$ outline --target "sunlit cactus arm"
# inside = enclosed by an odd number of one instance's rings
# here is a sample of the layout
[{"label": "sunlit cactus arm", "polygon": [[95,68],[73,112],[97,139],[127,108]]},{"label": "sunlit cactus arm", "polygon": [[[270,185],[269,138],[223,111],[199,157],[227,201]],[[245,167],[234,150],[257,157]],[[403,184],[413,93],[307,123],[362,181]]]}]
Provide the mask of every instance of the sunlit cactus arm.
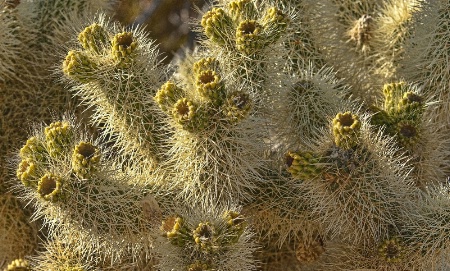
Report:
[{"label": "sunlit cactus arm", "polygon": [[331,1],[326,0],[315,2],[312,16],[317,23],[311,24],[312,36],[314,42],[321,50],[327,64],[336,68],[336,71],[340,77],[344,78],[346,83],[352,87],[352,91],[356,98],[368,101],[373,93],[366,92],[372,88],[370,86],[377,83],[381,79],[368,71],[374,68],[374,58],[369,57],[373,52],[373,33],[376,26],[376,18],[374,17],[381,8],[382,1],[362,1],[357,3],[350,1]]},{"label": "sunlit cactus arm", "polygon": [[115,260],[109,257],[104,258],[102,250],[91,250],[84,247],[79,241],[80,236],[73,232],[59,232],[50,239],[45,242],[39,252],[28,260],[31,270],[40,271],[48,270],[59,271],[89,271],[100,270],[111,271],[116,270],[151,271],[155,270],[154,266],[156,257],[147,251],[143,250],[144,253],[135,252],[129,252],[122,255],[120,259]]},{"label": "sunlit cactus arm", "polygon": [[415,31],[413,27],[413,18],[416,14],[421,12],[425,4],[423,0],[390,0],[384,2],[381,10],[381,14],[378,19],[378,28],[374,35],[375,48],[377,55],[378,66],[376,70],[377,74],[381,75],[386,83],[390,81],[399,79],[404,75],[400,74],[403,68],[404,68],[401,63],[405,55],[405,41],[412,36]]},{"label": "sunlit cactus arm", "polygon": [[275,74],[268,70],[276,68],[270,64],[277,65],[278,70],[284,68],[284,60],[279,60],[285,49],[281,45],[286,37],[286,33],[290,33],[289,22],[291,13],[287,10],[282,10],[278,7],[267,4],[257,5],[252,0],[238,0],[234,1],[226,1],[206,12],[203,16],[201,21],[202,29],[199,29],[208,37],[203,42],[204,47],[216,56],[223,68],[224,73],[245,91],[254,95],[261,95],[266,91],[265,86]]},{"label": "sunlit cactus arm", "polygon": [[284,86],[285,90],[280,93],[279,97],[275,100],[275,104],[273,112],[270,116],[272,120],[274,129],[273,134],[276,134],[276,142],[277,146],[284,145],[284,150],[278,149],[280,153],[285,153],[288,149],[297,148],[301,145],[305,138],[311,138],[317,136],[318,131],[326,126],[328,117],[336,114],[339,110],[350,106],[348,99],[350,92],[349,88],[342,84],[342,80],[338,80],[335,76],[335,72],[329,67],[322,67],[319,71],[315,65],[311,62],[308,67],[304,69],[300,69],[289,82],[293,82],[291,86],[288,85]]},{"label": "sunlit cactus arm", "polygon": [[430,184],[434,184],[441,183],[446,177],[448,173],[446,170],[449,158],[448,153],[449,139],[445,131],[445,125],[436,121],[436,114],[438,114],[439,103],[434,102],[431,98],[426,98],[426,87],[404,82],[396,82],[383,85],[384,104],[372,107],[373,115],[370,120],[377,130],[381,130],[386,134],[394,138],[397,145],[401,148],[400,152],[404,152],[410,159],[409,163],[414,169],[411,175],[415,178],[416,185],[423,188]]},{"label": "sunlit cactus arm", "polygon": [[155,95],[155,100],[167,116],[168,121],[175,133],[167,139],[168,145],[172,146],[166,155],[168,158],[166,162],[161,164],[160,170],[163,172],[161,181],[170,187],[177,187],[183,191],[183,197],[196,201],[209,199],[214,201],[218,199],[225,202],[232,200],[238,201],[251,197],[251,190],[255,188],[255,183],[261,181],[263,176],[257,172],[264,166],[263,152],[265,143],[262,141],[263,129],[259,118],[254,116],[254,101],[245,92],[228,85],[223,72],[216,63],[214,58],[202,58],[191,65],[192,73],[182,78],[192,77],[187,83],[183,82],[176,83],[171,81],[165,83]]},{"label": "sunlit cactus arm", "polygon": [[[149,240],[147,236],[152,225],[152,221],[156,217],[148,217],[145,207],[149,190],[147,188],[134,185],[130,177],[119,172],[108,159],[108,153],[98,142],[89,138],[80,126],[67,119],[62,121],[54,122],[44,128],[38,129],[22,148],[18,158],[17,175],[21,182],[14,187],[22,197],[33,204],[35,208],[33,216],[36,220],[42,217],[44,224],[48,227],[50,236],[59,232],[72,232],[77,235],[77,241],[81,249],[88,250],[101,250],[100,257],[109,258],[114,262],[130,248],[139,251],[149,246]],[[159,205],[155,202],[148,211],[158,217],[162,212]]]},{"label": "sunlit cactus arm", "polygon": [[[404,224],[401,230],[401,237],[406,247],[410,248],[412,261],[417,265],[420,270],[446,270],[449,266],[449,239],[447,238],[450,229],[449,225],[450,217],[449,209],[450,203],[448,183],[429,186],[427,190],[418,192],[416,198],[410,202],[405,203],[406,207],[403,211],[402,216],[404,220]],[[444,179],[442,183],[446,183]]]},{"label": "sunlit cactus arm", "polygon": [[315,215],[331,236],[338,236],[355,244],[377,242],[390,235],[391,230],[398,222],[398,214],[401,200],[405,197],[409,197],[414,189],[405,158],[398,155],[395,147],[380,133],[374,135],[369,125],[367,116],[362,116],[358,113],[342,112],[335,116],[330,132],[324,131],[322,138],[314,139],[309,147],[288,154],[286,158],[287,170],[292,174],[304,196],[309,201]]},{"label": "sunlit cactus arm", "polygon": [[113,139],[116,146],[126,157],[133,157],[133,162],[137,164],[140,161],[154,167],[162,152],[162,140],[166,135],[165,127],[161,120],[161,115],[153,99],[157,87],[159,87],[164,76],[164,71],[159,62],[158,58],[159,54],[154,44],[140,28],[128,30],[122,28],[115,24],[108,23],[104,17],[99,17],[95,22],[88,26],[78,34],[78,42],[77,49],[69,51],[63,62],[62,68],[65,76],[71,80],[70,84],[75,85],[74,90],[88,106],[92,106],[95,113],[92,118],[94,123],[104,127],[103,136],[108,139]]},{"label": "sunlit cactus arm", "polygon": [[314,13],[315,22],[321,21],[311,26],[315,43],[322,51],[328,65],[335,67],[338,74],[348,84],[352,87],[352,94],[357,98],[369,104],[376,100],[380,97],[376,89],[386,82],[397,76],[396,71],[399,62],[402,56],[402,47],[406,38],[410,33],[409,20],[417,7],[417,1],[331,1],[325,0],[317,3]]},{"label": "sunlit cactus arm", "polygon": [[311,215],[311,210],[309,205],[299,190],[294,187],[290,179],[276,171],[266,171],[265,174],[267,180],[258,187],[254,192],[251,201],[247,202],[242,212],[248,219],[249,225],[255,233],[256,238],[261,246],[256,253],[257,258],[261,263],[261,270],[276,270],[280,269],[291,270],[298,270],[290,268],[302,268],[321,257],[324,251],[323,243],[320,245],[324,238],[321,226],[316,223]]},{"label": "sunlit cactus arm", "polygon": [[[406,51],[404,59],[401,63],[404,68],[402,75],[408,80],[412,82],[420,82],[424,87],[423,95],[428,100],[432,100],[438,103],[433,113],[433,122],[435,126],[434,131],[444,134],[448,134],[449,130],[450,117],[450,97],[448,90],[449,85],[448,52],[447,48],[450,17],[448,1],[426,1],[423,6],[423,9],[413,17],[413,26],[415,30],[414,34],[407,40],[405,51]],[[450,168],[444,165],[444,169],[448,177],[450,174]],[[445,148],[446,152],[450,151],[449,144]]]}]

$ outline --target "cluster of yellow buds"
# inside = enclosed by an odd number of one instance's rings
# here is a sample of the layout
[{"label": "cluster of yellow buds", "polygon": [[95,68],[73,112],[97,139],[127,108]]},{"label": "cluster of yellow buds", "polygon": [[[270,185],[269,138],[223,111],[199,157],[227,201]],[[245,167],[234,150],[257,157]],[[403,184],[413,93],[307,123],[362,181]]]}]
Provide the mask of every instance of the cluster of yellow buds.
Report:
[{"label": "cluster of yellow buds", "polygon": [[97,65],[89,55],[83,52],[72,50],[68,52],[68,53],[63,63],[63,72],[70,78],[74,79],[83,83],[87,83],[91,80],[92,74],[96,72]]},{"label": "cluster of yellow buds", "polygon": [[77,176],[82,179],[90,177],[92,173],[97,172],[100,161],[101,154],[99,148],[91,144],[92,143],[82,141],[74,148],[72,156],[72,169]]},{"label": "cluster of yellow buds", "polygon": [[[68,121],[56,121],[45,127],[43,132],[39,135],[30,137],[20,151],[20,159],[16,171],[16,176],[26,187],[30,187],[36,190],[39,196],[45,200],[53,202],[62,199],[64,183],[68,181],[67,177],[74,173],[77,177],[82,179],[89,178],[99,170],[101,155],[99,148],[88,142],[81,141],[77,143],[73,124]],[[62,169],[62,172],[57,172]]]},{"label": "cluster of yellow buds", "polygon": [[109,42],[109,35],[107,31],[100,25],[95,23],[85,28],[82,32],[80,32],[78,36],[78,40],[84,49],[90,51],[94,53],[100,54],[104,48],[106,48]]},{"label": "cluster of yellow buds", "polygon": [[37,191],[43,199],[48,200],[46,201],[56,202],[62,198],[63,196],[63,191],[62,187],[63,185],[63,181],[61,177],[55,174],[51,173],[47,173],[38,181]]},{"label": "cluster of yellow buds", "polygon": [[205,14],[202,19],[202,23],[206,36],[212,41],[220,45],[234,47],[238,51],[247,55],[252,55],[256,53],[277,41],[287,29],[288,21],[287,17],[282,11],[275,7],[269,7],[262,12],[259,12],[252,0],[237,0],[229,3],[227,11],[221,8],[214,8]]},{"label": "cluster of yellow buds", "polygon": [[425,109],[425,105],[423,97],[417,93],[411,90],[409,86],[404,82],[395,83],[385,84],[383,88],[383,93],[385,97],[384,108],[382,109],[373,106],[375,113],[370,123],[378,127],[384,127],[386,133],[396,138],[401,146],[411,148],[418,142],[421,135],[420,130],[421,119]]},{"label": "cluster of yellow buds", "polygon": [[5,270],[6,271],[30,271],[31,269],[31,268],[27,260],[23,259],[20,258],[20,259],[13,260],[7,267]]},{"label": "cluster of yellow buds", "polygon": [[314,178],[320,174],[321,170],[317,164],[320,160],[314,153],[310,152],[288,152],[285,159],[287,170],[294,178],[302,180],[309,180]]},{"label": "cluster of yellow buds", "polygon": [[346,149],[350,149],[358,144],[359,142],[361,123],[358,116],[349,112],[343,113],[338,113],[333,120],[333,127],[332,129],[336,146]]},{"label": "cluster of yellow buds", "polygon": [[63,63],[63,71],[66,76],[82,83],[88,83],[95,80],[98,69],[106,63],[114,63],[115,67],[121,69],[125,69],[130,67],[134,63],[137,56],[138,42],[132,32],[126,31],[114,34],[109,33],[101,24],[93,23],[80,32],[78,36],[79,43],[84,50],[79,51],[73,50],[69,51]]},{"label": "cluster of yellow buds", "polygon": [[66,151],[70,144],[73,138],[73,133],[71,125],[67,121],[61,122],[52,122],[49,126],[45,127],[45,139],[47,147],[48,152],[51,157],[55,158],[62,155]]},{"label": "cluster of yellow buds", "polygon": [[159,106],[160,106],[163,111],[168,112],[182,95],[183,95],[183,90],[180,88],[176,86],[176,84],[171,81],[168,81],[158,90],[155,96],[155,100]]},{"label": "cluster of yellow buds", "polygon": [[111,50],[113,57],[117,64],[121,68],[125,68],[132,64],[136,55],[137,43],[133,36],[133,33],[129,32],[123,32],[117,34],[113,37]]},{"label": "cluster of yellow buds", "polygon": [[227,92],[225,85],[220,74],[219,63],[215,58],[207,57],[195,62],[192,68],[195,86],[191,89],[184,90],[171,81],[165,82],[157,92],[154,99],[161,109],[167,114],[179,125],[184,129],[193,133],[198,132],[221,123],[226,125],[235,124],[247,117],[252,107],[252,103],[250,97],[247,93],[241,91]]},{"label": "cluster of yellow buds", "polygon": [[379,255],[382,258],[387,262],[390,263],[400,262],[403,258],[405,252],[403,247],[398,237],[393,237],[395,238],[388,239],[381,243],[378,249]]},{"label": "cluster of yellow buds", "polygon": [[227,44],[229,42],[228,37],[227,31],[232,27],[232,20],[224,10],[220,8],[214,8],[207,12],[202,18],[201,24],[203,27],[206,35],[209,39],[218,44],[223,45]]}]

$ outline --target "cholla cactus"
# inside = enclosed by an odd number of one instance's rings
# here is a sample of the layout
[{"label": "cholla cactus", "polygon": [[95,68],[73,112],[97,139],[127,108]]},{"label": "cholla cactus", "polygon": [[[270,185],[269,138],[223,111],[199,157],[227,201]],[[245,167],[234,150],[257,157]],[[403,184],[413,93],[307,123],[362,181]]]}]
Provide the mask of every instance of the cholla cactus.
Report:
[{"label": "cholla cactus", "polygon": [[[448,227],[450,149],[447,84],[447,62],[448,3],[441,1],[392,0],[378,1],[323,0],[317,1],[267,0],[218,0],[199,12],[196,49],[166,65],[161,60],[157,46],[141,26],[124,27],[96,9],[109,10],[110,1],[62,0],[0,1],[0,113],[0,203],[0,268],[7,270],[156,270],[206,271],[251,270],[257,271],[300,270],[442,271],[450,267]],[[25,132],[28,120],[37,123],[29,134]],[[72,112],[76,117],[54,117],[67,115],[63,111]],[[426,40],[421,39],[422,31],[427,31]]]},{"label": "cholla cactus", "polygon": [[[77,233],[77,242],[85,248],[95,249],[99,246],[111,248],[103,254],[114,259],[125,252],[134,242],[134,249],[141,249],[147,246],[145,233],[149,233],[151,222],[145,214],[143,206],[148,190],[142,187],[134,186],[131,180],[127,180],[127,176],[121,174],[110,164],[105,161],[103,157],[107,155],[106,150],[97,142],[90,140],[83,133],[81,127],[68,120],[52,123],[36,132],[22,149],[17,171],[21,173],[22,183],[27,186],[18,186],[23,196],[34,204],[36,209],[34,218],[44,218],[44,224],[49,227],[50,232],[68,232]],[[157,205],[153,207],[153,214],[160,213]],[[126,242],[122,241],[122,237],[126,237]],[[24,170],[25,165],[29,166]]]},{"label": "cholla cactus", "polygon": [[[85,26],[78,35],[78,49],[69,51],[63,62],[63,72],[73,85],[75,90],[90,106],[94,106],[94,119],[96,124],[105,124],[108,131],[107,136],[116,138],[116,142],[120,144],[122,152],[130,156],[137,156],[132,160],[147,161],[150,168],[159,160],[163,149],[162,142],[165,133],[161,123],[161,117],[152,98],[157,89],[156,88],[163,76],[162,70],[159,66],[158,52],[146,35],[141,29],[124,30],[115,24],[110,24],[105,17],[100,17],[97,21]],[[136,103],[142,104],[139,106],[129,106]]]},{"label": "cholla cactus", "polygon": [[163,222],[160,229],[162,232],[162,239],[157,246],[157,251],[164,256],[158,266],[161,270],[186,270],[190,271],[205,270],[255,270],[256,264],[253,260],[252,254],[256,248],[256,244],[251,241],[251,235],[246,228],[246,220],[237,210],[206,206],[204,207],[198,207],[189,211],[180,212],[180,214],[167,217]]}]

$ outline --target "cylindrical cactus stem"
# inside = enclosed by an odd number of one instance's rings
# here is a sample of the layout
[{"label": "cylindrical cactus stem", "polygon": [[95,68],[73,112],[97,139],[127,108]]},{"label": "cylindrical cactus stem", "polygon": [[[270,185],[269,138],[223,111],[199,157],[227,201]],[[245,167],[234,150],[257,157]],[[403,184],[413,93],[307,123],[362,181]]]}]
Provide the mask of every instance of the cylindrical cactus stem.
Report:
[{"label": "cylindrical cactus stem", "polygon": [[20,24],[16,15],[16,10],[7,3],[8,2],[3,1],[0,4],[0,57],[1,61],[0,66],[0,82],[4,83],[8,79],[19,79],[18,73],[16,71],[18,64],[20,64],[22,49],[26,48],[21,42],[19,34],[20,34]]},{"label": "cylindrical cactus stem", "polygon": [[[236,84],[236,88],[247,92],[261,95],[262,90],[267,82],[268,74],[268,63],[273,63],[283,49],[281,37],[285,35],[287,26],[288,16],[280,9],[270,6],[266,3],[260,7],[256,5],[254,1],[245,0],[229,1],[221,8],[214,8],[209,11],[203,16],[202,25],[210,42],[205,43],[208,48],[215,54],[220,61],[224,73],[229,80]],[[270,48],[277,48],[271,51]]]},{"label": "cylindrical cactus stem", "polygon": [[[312,214],[324,227],[327,234],[338,234],[343,238],[358,246],[368,242],[375,242],[386,237],[392,225],[399,223],[398,212],[404,197],[410,196],[413,189],[411,172],[406,157],[400,155],[397,148],[380,133],[374,134],[366,116],[350,112],[338,113],[328,133],[313,140],[301,154],[308,152],[313,152],[315,156],[309,157],[288,154],[288,169],[293,175],[294,183],[300,190],[304,198],[311,206]],[[343,232],[338,225],[345,225],[353,230]],[[309,172],[314,172],[313,178],[306,176]],[[319,167],[319,171],[314,168],[310,169],[314,164]],[[320,157],[319,163],[314,161],[315,157]],[[368,209],[373,214],[379,214],[367,216]]]},{"label": "cylindrical cactus stem", "polygon": [[67,78],[71,79],[71,84],[75,85],[74,90],[88,104],[94,107],[94,112],[92,118],[96,124],[106,126],[104,137],[115,138],[116,147],[130,156],[132,163],[146,162],[149,167],[154,167],[159,159],[163,148],[161,142],[167,133],[162,122],[162,116],[153,97],[161,83],[164,76],[158,57],[158,51],[145,32],[138,28],[126,30],[116,24],[111,24],[101,17],[82,30],[78,36],[79,45],[83,50],[70,50],[63,65],[63,71]]},{"label": "cylindrical cactus stem", "polygon": [[[105,159],[110,156],[103,155],[107,149],[87,136],[80,126],[71,121],[66,120],[56,122],[35,132],[34,140],[28,140],[26,146],[22,150],[17,172],[24,185],[17,184],[16,188],[26,200],[32,202],[36,208],[34,216],[38,218],[43,218],[43,224],[49,227],[49,232],[69,232],[79,235],[79,242],[88,250],[105,250],[105,257],[115,258],[125,254],[131,245],[136,252],[147,247],[149,239],[144,234],[148,234],[154,219],[161,211],[157,203],[152,204],[146,197],[150,191],[147,187],[133,185],[134,179],[130,176],[118,171],[115,165],[119,162]],[[33,152],[37,152],[42,156],[41,160],[33,160]],[[36,165],[33,171],[33,164]]]}]

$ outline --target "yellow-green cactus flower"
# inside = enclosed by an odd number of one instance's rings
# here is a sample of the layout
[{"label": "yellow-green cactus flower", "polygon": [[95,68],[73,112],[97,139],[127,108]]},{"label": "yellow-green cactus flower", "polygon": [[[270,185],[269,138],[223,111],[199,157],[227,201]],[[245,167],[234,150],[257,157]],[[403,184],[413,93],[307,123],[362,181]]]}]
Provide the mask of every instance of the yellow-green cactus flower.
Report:
[{"label": "yellow-green cactus flower", "polygon": [[231,18],[227,15],[223,9],[219,8],[213,8],[213,9],[204,14],[202,18],[201,24],[207,37],[212,41],[218,44],[223,45],[229,42],[228,34],[232,26],[232,22]]},{"label": "yellow-green cactus flower", "polygon": [[206,70],[198,73],[196,77],[196,84],[197,90],[203,98],[220,104],[223,99],[224,94],[225,94],[222,87],[221,78],[219,74],[212,70]]},{"label": "yellow-green cactus flower", "polygon": [[199,223],[197,228],[193,231],[192,235],[196,244],[200,246],[203,249],[208,250],[212,249],[212,247],[214,240],[215,234],[215,230],[211,223],[207,222],[206,222]]},{"label": "yellow-green cactus flower", "polygon": [[205,127],[206,123],[205,114],[195,103],[191,101],[186,98],[182,98],[177,101],[174,105],[172,109],[172,116],[176,122],[182,126],[186,131],[193,132],[201,130]]},{"label": "yellow-green cactus flower", "polygon": [[240,23],[237,28],[236,33],[236,46],[237,50],[248,55],[254,54],[255,53],[264,47],[265,40],[262,35],[263,27],[255,20],[245,20]]},{"label": "yellow-green cactus flower", "polygon": [[112,51],[111,51],[113,58],[116,62],[119,68],[124,68],[128,67],[134,62],[136,54],[136,50],[138,45],[131,32],[123,32],[117,34],[113,37],[112,44]]},{"label": "yellow-green cactus flower", "polygon": [[38,184],[37,191],[43,199],[47,200],[48,201],[55,202],[61,199],[62,197],[62,178],[59,176],[55,174],[50,173],[46,173],[39,181]]},{"label": "yellow-green cactus flower", "polygon": [[81,142],[73,149],[72,160],[72,168],[74,172],[78,177],[83,179],[88,178],[94,173],[98,171],[100,160],[101,155],[99,148],[95,146],[88,142]]},{"label": "yellow-green cactus flower", "polygon": [[385,84],[383,88],[383,93],[385,97],[384,109],[390,114],[391,114],[396,111],[397,107],[398,100],[398,96],[400,96],[405,86],[405,82],[397,82],[399,83],[395,83]]},{"label": "yellow-green cactus flower", "polygon": [[48,154],[43,142],[36,137],[32,136],[34,137],[31,137],[27,140],[25,145],[20,149],[20,156],[22,159],[27,158],[31,159],[35,161],[45,161]]},{"label": "yellow-green cactus flower", "polygon": [[183,93],[182,89],[176,86],[176,84],[171,81],[169,81],[162,85],[161,87],[157,92],[154,98],[157,103],[161,109],[167,113],[168,113],[179,98]]},{"label": "yellow-green cactus flower", "polygon": [[194,63],[193,67],[193,71],[195,75],[197,75],[203,71],[210,70],[216,71],[218,69],[219,65],[219,63],[216,58],[210,57],[206,57],[208,58],[202,58],[198,61]]},{"label": "yellow-green cactus flower", "polygon": [[404,93],[402,97],[399,101],[397,105],[397,109],[395,115],[396,119],[410,120],[415,121],[419,120],[423,113],[425,108],[424,105],[424,101],[423,97],[413,92],[409,91]]},{"label": "yellow-green cactus flower", "polygon": [[17,260],[13,260],[10,264],[9,263],[5,271],[27,271],[31,270],[31,269],[27,260],[23,259],[15,259]]},{"label": "yellow-green cactus flower", "polygon": [[405,147],[412,147],[418,142],[419,138],[419,130],[416,123],[412,121],[404,120],[405,121],[400,121],[396,126],[396,134],[400,144]]},{"label": "yellow-green cactus flower", "polygon": [[73,128],[69,122],[65,121],[58,121],[50,124],[49,126],[45,127],[45,136],[47,149],[51,157],[57,157],[63,155],[68,149],[70,145],[73,138]]},{"label": "yellow-green cactus flower", "polygon": [[289,22],[288,18],[282,11],[275,7],[272,7],[267,10],[262,22],[266,36],[266,44],[271,44],[277,41],[286,30]]},{"label": "yellow-green cactus flower", "polygon": [[237,1],[233,1],[228,4],[228,8],[230,15],[236,24],[237,24],[241,21],[251,19],[256,19],[257,13],[257,11],[254,4],[252,0],[235,0]]},{"label": "yellow-green cactus flower", "polygon": [[28,158],[24,158],[19,164],[16,173],[17,178],[22,182],[24,186],[37,186],[37,183],[36,183],[32,181],[36,179],[36,165],[33,160]]},{"label": "yellow-green cactus flower", "polygon": [[87,83],[91,81],[97,68],[97,65],[92,58],[88,56],[85,52],[71,50],[68,53],[63,63],[63,70],[64,74],[70,78],[83,83]]},{"label": "yellow-green cactus flower", "polygon": [[252,103],[249,95],[243,92],[232,92],[227,98],[223,107],[223,113],[228,121],[232,124],[236,124],[247,117],[252,107]]},{"label": "yellow-green cactus flower", "polygon": [[360,133],[361,123],[358,116],[349,112],[343,113],[338,113],[333,120],[333,127],[332,129],[334,137],[335,144],[339,147],[345,149],[349,149],[353,147],[358,144],[359,140]]},{"label": "yellow-green cactus flower", "polygon": [[109,43],[109,36],[107,31],[100,25],[96,23],[94,23],[85,28],[82,32],[80,32],[78,36],[78,40],[82,46],[85,50],[93,52],[99,54],[103,48],[105,48]]},{"label": "yellow-green cactus flower", "polygon": [[378,249],[379,255],[379,256],[387,262],[390,263],[400,262],[403,258],[404,254],[404,249],[401,243],[399,238],[395,237],[394,238],[388,239],[381,243]]},{"label": "yellow-green cactus flower", "polygon": [[321,170],[316,164],[319,162],[319,158],[318,158],[311,152],[288,152],[285,158],[285,162],[287,167],[287,171],[296,179],[304,180],[308,180],[312,179],[320,174]]},{"label": "yellow-green cactus flower", "polygon": [[188,231],[184,225],[184,221],[183,218],[179,217],[169,217],[169,218],[163,221],[162,224],[161,229],[164,233],[164,236],[168,238],[170,240],[171,244],[182,247],[188,240],[187,239],[190,235]]}]

